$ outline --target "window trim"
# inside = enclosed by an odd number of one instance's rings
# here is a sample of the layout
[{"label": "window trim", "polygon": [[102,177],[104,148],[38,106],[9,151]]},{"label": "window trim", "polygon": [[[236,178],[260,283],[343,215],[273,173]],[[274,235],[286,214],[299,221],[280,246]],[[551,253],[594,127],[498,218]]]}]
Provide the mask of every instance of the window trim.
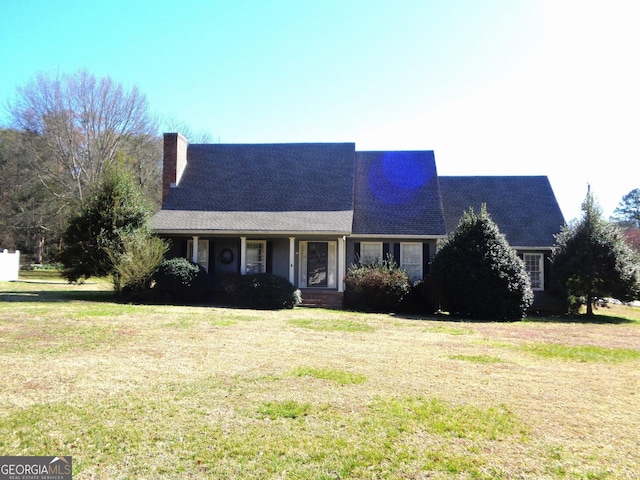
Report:
[{"label": "window trim", "polygon": [[[197,238],[198,246],[198,257],[195,263],[201,266],[208,272],[209,268],[209,251],[210,243],[208,239]],[[187,253],[186,258],[191,262],[193,262],[193,251],[194,243],[193,239],[187,239]]]},{"label": "window trim", "polygon": [[[545,287],[544,262],[544,254],[539,252],[523,252],[522,257],[523,261],[525,265],[525,269],[531,281],[532,291],[544,291]],[[537,264],[539,268],[540,282],[540,286],[536,287],[533,286],[533,280],[531,274],[532,272],[529,267],[529,263],[527,261],[527,256],[537,258]]]},{"label": "window trim", "polygon": [[[369,264],[377,262],[380,263],[384,260],[383,255],[383,242],[363,241],[365,242],[360,242],[360,264]],[[365,246],[376,247],[378,250],[378,258],[373,260],[368,260],[364,259],[363,251]]]},{"label": "window trim", "polygon": [[[265,273],[267,267],[266,263],[267,253],[267,240],[256,240],[246,239],[245,256],[245,270],[246,274],[252,274]],[[248,260],[248,253],[250,249],[249,247],[251,244],[258,245],[262,246],[262,261],[250,264],[252,265],[251,270]],[[253,271],[253,265],[260,265],[259,272]]]},{"label": "window trim", "polygon": [[400,255],[399,264],[400,268],[406,270],[405,265],[407,265],[404,261],[404,250],[406,246],[414,246],[418,248],[419,255],[420,261],[419,265],[417,264],[407,264],[413,266],[419,266],[419,273],[418,278],[414,279],[410,279],[410,281],[415,282],[420,281],[424,279],[424,264],[423,243],[419,242],[400,242]]}]

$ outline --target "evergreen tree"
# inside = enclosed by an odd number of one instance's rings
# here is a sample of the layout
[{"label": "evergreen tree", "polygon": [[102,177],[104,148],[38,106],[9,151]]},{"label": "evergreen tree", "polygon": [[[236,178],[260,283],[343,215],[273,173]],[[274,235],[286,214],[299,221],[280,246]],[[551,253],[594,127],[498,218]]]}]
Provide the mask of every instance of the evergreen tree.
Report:
[{"label": "evergreen tree", "polygon": [[617,222],[622,226],[628,226],[634,228],[640,228],[640,188],[637,188],[624,195],[618,206],[614,211],[613,220]]},{"label": "evergreen tree", "polygon": [[524,263],[510,246],[488,214],[484,204],[478,216],[471,209],[464,213],[456,231],[451,234],[435,255],[433,262],[433,274],[440,289],[442,309],[456,315],[481,319],[503,320],[522,319],[533,302],[533,294]]},{"label": "evergreen tree", "polygon": [[150,210],[139,187],[131,175],[123,167],[112,167],[86,201],[82,203],[78,213],[71,218],[63,235],[64,244],[59,258],[63,266],[63,275],[68,281],[73,282],[95,276],[113,275],[115,291],[120,291],[120,276],[113,262],[124,253],[126,241],[141,232],[145,235],[150,236],[146,222],[150,214]]},{"label": "evergreen tree", "polygon": [[588,316],[592,316],[594,303],[603,298],[612,297],[622,301],[631,301],[637,298],[640,293],[640,260],[638,256],[626,242],[622,233],[618,227],[605,221],[602,217],[602,212],[590,191],[582,204],[583,215],[580,220],[564,228],[557,237],[552,258],[554,269],[554,280],[556,287],[567,299],[571,308],[576,311],[582,305],[586,305]]}]

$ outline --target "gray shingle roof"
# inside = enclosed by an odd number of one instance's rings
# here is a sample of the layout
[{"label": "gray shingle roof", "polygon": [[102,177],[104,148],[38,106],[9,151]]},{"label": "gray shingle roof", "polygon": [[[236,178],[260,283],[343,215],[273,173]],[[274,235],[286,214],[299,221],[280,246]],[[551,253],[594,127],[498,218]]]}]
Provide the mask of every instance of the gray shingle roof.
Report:
[{"label": "gray shingle roof", "polygon": [[356,152],[356,167],[355,200],[353,234],[400,235],[446,235],[443,210],[440,196],[434,155],[432,151],[394,151],[392,152]]},{"label": "gray shingle roof", "polygon": [[565,222],[547,176],[440,176],[439,181],[448,232],[455,230],[464,211],[468,211],[470,206],[479,213],[482,203],[486,204],[488,213],[513,247],[551,247],[555,242],[554,235],[558,233]]},{"label": "gray shingle roof", "polygon": [[207,211],[161,210],[152,218],[152,228],[160,233],[172,233],[177,229],[183,232],[189,232],[194,234],[210,232],[238,234],[242,232],[256,232],[282,234],[302,232],[322,234],[348,234],[351,230],[353,211],[343,211],[319,212],[252,212],[240,211],[231,212]]},{"label": "gray shingle roof", "polygon": [[340,234],[406,236],[440,236],[456,229],[462,213],[472,207],[478,212],[482,203],[486,203],[488,211],[512,246],[550,247],[564,220],[547,177],[541,176],[504,177],[500,176],[438,177],[433,151],[356,152],[354,143],[309,143],[305,144],[193,144],[187,148],[187,166],[178,186],[170,189],[161,209],[151,220],[152,229],[162,233],[191,232],[228,233],[251,232]]},{"label": "gray shingle roof", "polygon": [[354,143],[338,144],[247,144],[243,145],[201,144],[189,145],[187,152],[188,163],[179,185],[171,189],[162,207],[168,210],[231,211],[344,211],[353,209]]},{"label": "gray shingle roof", "polygon": [[161,209],[151,220],[151,227],[159,231],[196,230],[221,231],[245,229],[250,231],[317,232],[350,232],[353,212],[354,154],[356,146],[352,143],[308,143],[304,144],[194,144],[188,146],[186,168],[178,186],[170,189]]}]

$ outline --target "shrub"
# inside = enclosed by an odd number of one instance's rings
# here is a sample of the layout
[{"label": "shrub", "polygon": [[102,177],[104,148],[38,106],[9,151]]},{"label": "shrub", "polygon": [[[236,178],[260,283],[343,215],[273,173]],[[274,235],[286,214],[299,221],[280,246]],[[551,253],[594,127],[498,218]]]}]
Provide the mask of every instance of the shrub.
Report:
[{"label": "shrub", "polygon": [[438,311],[438,299],[434,283],[431,276],[411,285],[408,293],[403,299],[398,308],[399,311],[407,313],[432,314]]},{"label": "shrub", "polygon": [[276,275],[265,273],[248,275],[228,274],[216,278],[215,289],[217,300],[225,303],[244,308],[275,310],[280,309],[290,309],[301,303],[300,291],[286,279]]},{"label": "shrub", "polygon": [[201,266],[189,261],[184,258],[173,258],[162,262],[153,276],[153,281],[152,296],[155,300],[165,302],[185,303],[198,302],[205,300],[209,293],[209,278],[205,269]]},{"label": "shrub", "polygon": [[114,290],[127,300],[142,300],[149,295],[154,273],[162,262],[168,247],[167,243],[143,227],[132,232],[120,234],[120,248],[108,247],[106,251],[113,266]]},{"label": "shrub", "polygon": [[345,278],[345,307],[355,310],[377,312],[387,312],[396,310],[405,296],[409,293],[410,287],[407,272],[398,268],[393,258],[388,258],[383,262],[378,262],[357,266],[351,266]]},{"label": "shrub", "polygon": [[479,319],[494,320],[504,320],[523,319],[533,300],[530,279],[523,262],[509,245],[504,236],[489,216],[484,205],[479,216],[472,211],[465,212],[456,231],[451,234],[435,255],[432,266],[441,294],[440,302],[442,309],[454,315]]}]

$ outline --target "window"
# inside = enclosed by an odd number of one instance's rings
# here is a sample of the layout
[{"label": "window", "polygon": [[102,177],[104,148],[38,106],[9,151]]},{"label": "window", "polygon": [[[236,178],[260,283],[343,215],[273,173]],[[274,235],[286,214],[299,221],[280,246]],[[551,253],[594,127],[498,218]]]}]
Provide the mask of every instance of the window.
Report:
[{"label": "window", "polygon": [[543,253],[523,253],[523,259],[525,264],[525,268],[531,279],[531,285],[533,290],[544,290],[544,272]]},{"label": "window", "polygon": [[[209,252],[209,240],[198,239],[198,243],[197,258],[194,262],[205,268],[208,272],[209,262],[208,254]],[[194,250],[194,243],[192,239],[187,241],[187,259],[190,261],[194,261],[193,254]]]},{"label": "window", "polygon": [[400,267],[407,271],[410,282],[414,282],[422,280],[423,268],[423,248],[422,243],[401,243],[400,260]]},{"label": "window", "polygon": [[266,241],[246,241],[246,273],[251,274],[264,273],[266,270]]},{"label": "window", "polygon": [[360,251],[360,263],[362,264],[381,263],[383,259],[383,246],[382,242],[361,242]]}]

